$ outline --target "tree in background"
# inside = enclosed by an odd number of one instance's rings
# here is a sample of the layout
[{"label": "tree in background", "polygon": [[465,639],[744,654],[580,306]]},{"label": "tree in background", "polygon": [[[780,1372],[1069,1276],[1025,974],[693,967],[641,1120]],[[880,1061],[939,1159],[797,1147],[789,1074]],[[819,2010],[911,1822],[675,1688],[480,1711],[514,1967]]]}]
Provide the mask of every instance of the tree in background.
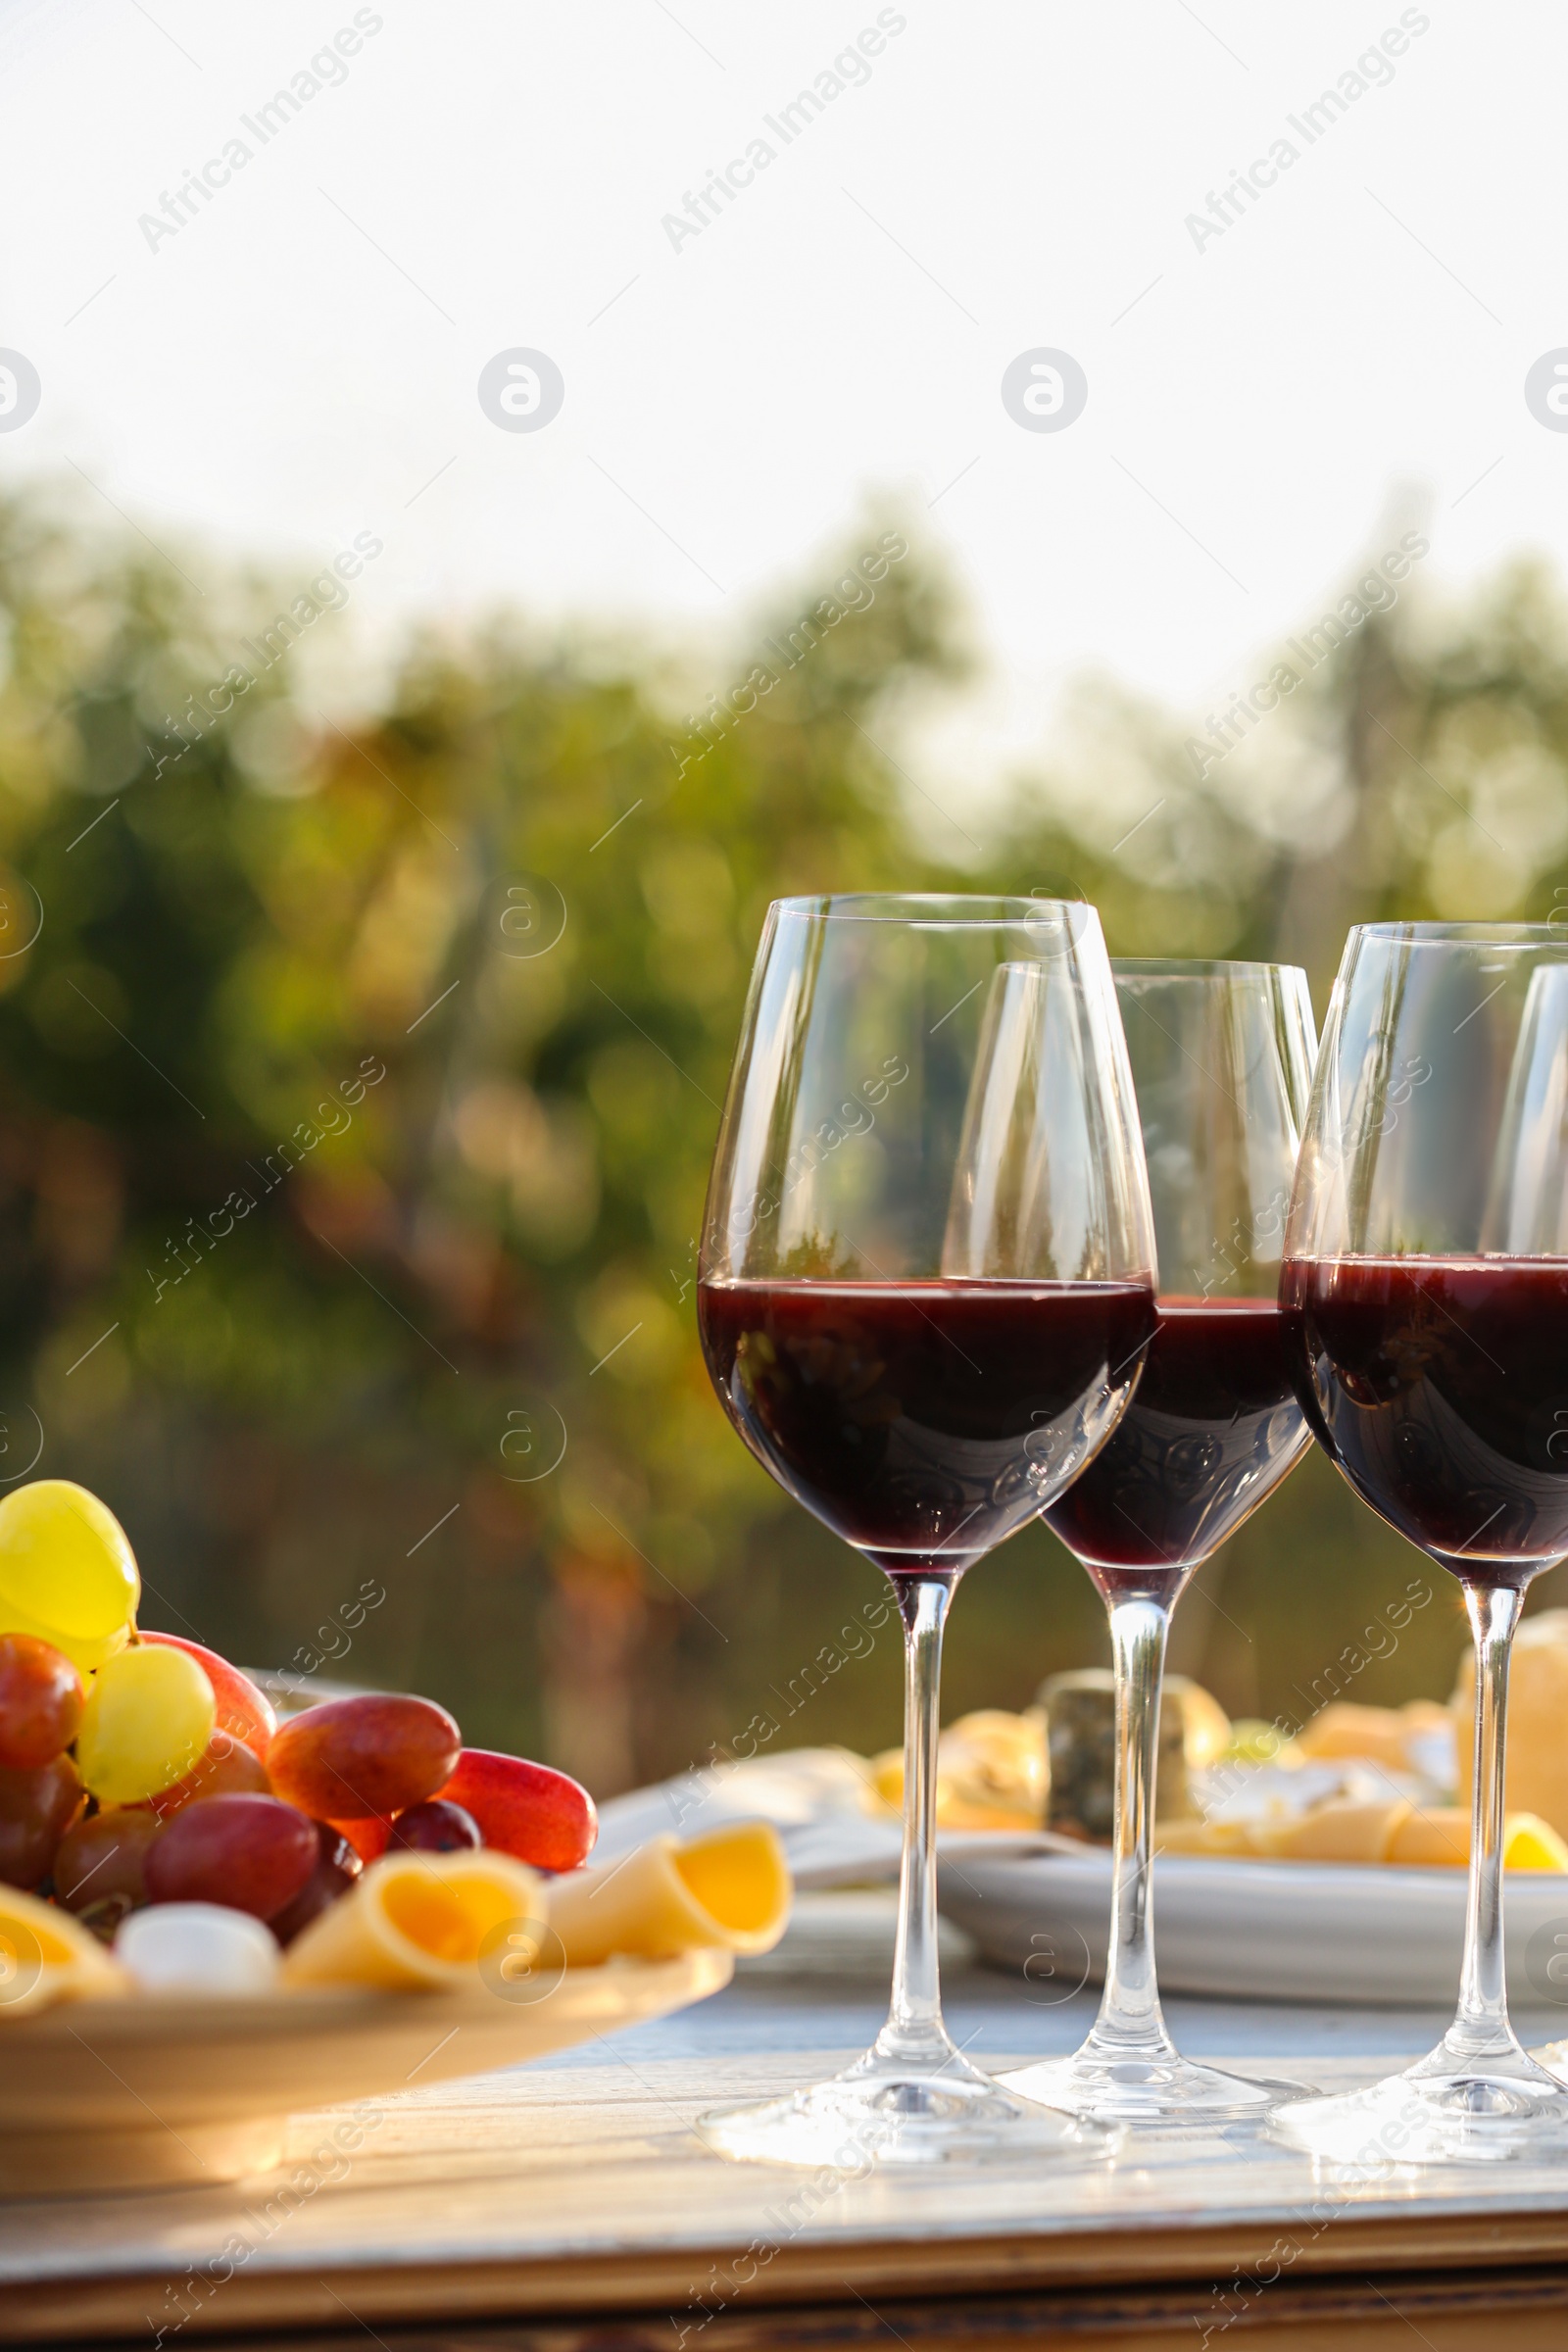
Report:
[{"label": "tree in background", "polygon": [[[97,1486],[130,1526],[149,1582],[148,1617],[267,1664],[422,1687],[457,1708],[471,1739],[546,1750],[605,1791],[732,1742],[763,1712],[779,1739],[883,1743],[898,1721],[891,1642],[847,1667],[822,1663],[850,1608],[877,1580],[784,1499],[733,1438],[710,1393],[696,1343],[691,1288],[707,1169],[749,965],[767,900],[791,892],[860,887],[1076,888],[1102,906],[1113,949],[1253,955],[1298,939],[1321,990],[1346,921],[1376,913],[1549,910],[1568,835],[1568,637],[1548,580],[1523,570],[1455,614],[1407,599],[1360,623],[1281,708],[1205,764],[1182,722],[1100,686],[1079,698],[1061,769],[1018,789],[961,874],[925,851],[925,809],[884,749],[897,694],[959,674],[957,618],[938,571],[875,519],[830,583],[763,620],[724,701],[673,721],[657,662],[536,637],[517,623],[414,646],[374,717],[328,717],[260,588],[213,576],[203,595],[25,507],[0,517],[0,594],[10,648],[0,710],[0,1256],[5,1476],[37,1467]],[[1325,1476],[1303,1472],[1233,1546],[1224,1602],[1189,1618],[1227,1697],[1273,1708],[1313,1643],[1332,1656],[1373,1581],[1400,1590],[1414,1558]],[[1041,1529],[984,1567],[956,1630],[952,1703],[1014,1703],[1099,1639],[1088,1583]],[[1434,1607],[1389,1677],[1437,1688],[1458,1644]],[[297,632],[333,625],[323,596],[283,605]]]}]

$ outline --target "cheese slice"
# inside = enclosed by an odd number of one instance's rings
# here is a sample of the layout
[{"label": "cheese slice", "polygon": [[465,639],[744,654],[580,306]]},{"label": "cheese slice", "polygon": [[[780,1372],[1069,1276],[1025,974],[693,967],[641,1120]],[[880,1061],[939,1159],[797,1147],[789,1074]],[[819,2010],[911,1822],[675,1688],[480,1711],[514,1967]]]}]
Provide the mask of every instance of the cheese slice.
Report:
[{"label": "cheese slice", "polygon": [[1207,1856],[1256,1858],[1258,1850],[1251,1836],[1251,1825],[1244,1821],[1191,1817],[1157,1822],[1155,1830],[1155,1853]]},{"label": "cheese slice", "polygon": [[97,1939],[70,1912],[7,1886],[0,1885],[0,2019],[23,2017],[60,2000],[121,1994],[134,1989],[131,1979]]},{"label": "cheese slice", "polygon": [[1413,1701],[1397,1709],[1336,1700],[1325,1707],[1305,1725],[1293,1743],[1298,1756],[1314,1761],[1367,1760],[1394,1770],[1408,1770],[1413,1765],[1409,1741],[1447,1723],[1449,1710],[1432,1701]]},{"label": "cheese slice", "polygon": [[569,1966],[592,1966],[617,1953],[665,1959],[694,1948],[716,1947],[749,1954],[768,1950],[781,1938],[789,1914],[793,1886],[782,1845],[770,1824],[752,1822],[727,1827],[683,1844],[666,1833],[617,1862],[563,1875],[549,1884],[549,1925]]},{"label": "cheese slice", "polygon": [[[1540,1815],[1559,1836],[1568,1837],[1568,1609],[1544,1610],[1523,1620],[1513,1641],[1509,1677],[1506,1800],[1508,1811]],[[1459,1800],[1469,1804],[1473,1758],[1474,1662],[1468,1650],[1462,1659],[1453,1702]]]},{"label": "cheese slice", "polygon": [[[1336,1798],[1298,1814],[1249,1821],[1200,1820],[1160,1823],[1156,1832],[1158,1851],[1189,1855],[1389,1864],[1398,1866],[1465,1868],[1469,1859],[1470,1818],[1459,1806],[1418,1809],[1402,1800],[1372,1803]],[[1534,1814],[1509,1814],[1503,1825],[1503,1861],[1506,1869],[1568,1872],[1568,1846],[1546,1823]]]},{"label": "cheese slice", "polygon": [[1368,1802],[1352,1799],[1333,1799],[1298,1815],[1256,1824],[1257,1851],[1274,1858],[1349,1862],[1381,1862],[1388,1858],[1392,1842],[1414,1810],[1406,1800]]},{"label": "cheese slice", "polygon": [[511,1984],[517,1967],[530,1968],[545,1938],[549,1903],[539,1876],[508,1855],[489,1849],[447,1853],[398,1853],[370,1864],[350,1889],[301,1933],[284,1955],[282,1974],[285,1984],[352,1984],[400,1989],[475,1990],[491,1975]]},{"label": "cheese slice", "polygon": [[[1456,1806],[1415,1812],[1398,1828],[1386,1858],[1394,1864],[1465,1867],[1469,1861],[1471,1823],[1469,1809]],[[1550,1825],[1532,1813],[1505,1814],[1503,1828],[1503,1865],[1508,1869],[1568,1872],[1568,1847]]]}]

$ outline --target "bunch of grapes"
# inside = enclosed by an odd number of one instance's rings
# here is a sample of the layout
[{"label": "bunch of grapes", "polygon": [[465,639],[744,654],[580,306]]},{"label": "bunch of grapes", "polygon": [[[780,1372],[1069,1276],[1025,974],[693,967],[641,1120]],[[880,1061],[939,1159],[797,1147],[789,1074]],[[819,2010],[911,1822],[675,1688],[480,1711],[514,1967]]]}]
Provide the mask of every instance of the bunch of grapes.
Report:
[{"label": "bunch of grapes", "polygon": [[285,1943],[348,1889],[366,1863],[390,1848],[444,1852],[489,1845],[546,1872],[569,1871],[584,1862],[598,1831],[592,1798],[568,1777],[521,1758],[464,1748],[458,1724],[443,1707],[412,1695],[366,1693],[316,1705],[279,1726],[267,1696],[239,1669],[198,1643],[135,1628],[140,1579],[125,1534],[101,1500],[70,1482],[44,1479],[0,1500],[0,1881],[53,1898],[109,1940],[128,1913],[149,1904],[197,1901],[223,1905],[259,1917]]}]

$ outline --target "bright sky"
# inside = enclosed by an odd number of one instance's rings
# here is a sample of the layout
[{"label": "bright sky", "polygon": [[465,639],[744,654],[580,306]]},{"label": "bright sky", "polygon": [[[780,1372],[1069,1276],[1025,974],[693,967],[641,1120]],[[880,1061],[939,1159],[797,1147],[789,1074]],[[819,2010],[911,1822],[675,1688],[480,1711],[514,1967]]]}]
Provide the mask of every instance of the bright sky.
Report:
[{"label": "bright sky", "polygon": [[[994,674],[984,696],[924,754],[977,783],[1043,731],[1062,678],[1091,664],[1200,712],[1387,543],[1393,505],[1412,490],[1434,540],[1426,574],[1462,585],[1519,547],[1545,546],[1568,571],[1568,440],[1526,408],[1526,371],[1567,340],[1561,158],[1568,18],[1535,0],[1505,12],[1336,0],[1302,11],[1213,0],[1123,0],[1116,8],[833,0],[760,9],[695,0],[598,0],[591,6],[273,0],[266,9],[164,0],[8,0],[0,9],[0,178],[11,235],[0,340],[38,370],[37,413],[0,440],[0,481],[80,472],[172,556],[204,542],[310,570],[368,530],[385,549],[353,587],[357,628],[382,637],[413,609],[465,612],[494,603],[736,643],[755,604],[858,522],[868,491],[901,500],[956,567]],[[480,370],[517,348],[546,354],[563,380],[561,412],[537,431],[501,430],[480,408]],[[1024,430],[1003,404],[1004,370],[1038,349],[1067,353],[1088,384],[1084,411],[1060,431]],[[161,206],[204,167],[214,192],[170,233]],[[1227,226],[1187,222],[1262,159]],[[664,222],[740,159],[701,228]]]}]

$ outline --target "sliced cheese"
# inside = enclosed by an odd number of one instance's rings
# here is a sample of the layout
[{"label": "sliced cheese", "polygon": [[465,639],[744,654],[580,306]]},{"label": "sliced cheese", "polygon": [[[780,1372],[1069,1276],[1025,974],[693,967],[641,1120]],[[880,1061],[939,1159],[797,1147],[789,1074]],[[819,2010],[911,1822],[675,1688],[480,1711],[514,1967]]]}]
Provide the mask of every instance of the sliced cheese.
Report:
[{"label": "sliced cheese", "polygon": [[[1523,1619],[1514,1638],[1509,1674],[1506,1803],[1510,1812],[1539,1814],[1559,1836],[1568,1838],[1568,1610],[1552,1608]],[[1473,1761],[1474,1656],[1465,1653],[1453,1701],[1459,1799],[1469,1805]]]},{"label": "sliced cheese", "polygon": [[1406,1800],[1368,1802],[1352,1799],[1333,1799],[1300,1814],[1256,1824],[1255,1833],[1259,1852],[1274,1858],[1349,1862],[1381,1862],[1387,1858],[1394,1838],[1413,1810]]},{"label": "sliced cheese", "polygon": [[8,1886],[0,1885],[0,2019],[21,2017],[60,2000],[114,1995],[134,1989],[131,1980],[98,1940],[71,1913]]},{"label": "sliced cheese", "polygon": [[1392,1863],[1413,1866],[1466,1866],[1469,1858],[1470,1823],[1469,1811],[1456,1806],[1412,1809],[1396,1830],[1385,1858]]},{"label": "sliced cheese", "polygon": [[[1465,1867],[1469,1862],[1471,1823],[1468,1809],[1455,1806],[1416,1812],[1397,1830],[1386,1859],[1397,1864]],[[1568,1872],[1568,1845],[1548,1824],[1533,1813],[1506,1814],[1503,1826],[1503,1864],[1506,1869]]]},{"label": "sliced cheese", "polygon": [[1251,1836],[1251,1825],[1244,1821],[1192,1817],[1158,1822],[1155,1831],[1155,1852],[1160,1853],[1255,1858],[1258,1850]]},{"label": "sliced cheese", "polygon": [[[1048,1773],[1045,1716],[1038,1708],[1021,1714],[980,1709],[956,1720],[941,1734],[938,1758],[937,1821],[943,1829],[1038,1828],[1044,1818]],[[870,1760],[871,1783],[882,1801],[895,1811],[902,1810],[904,1797],[904,1759],[902,1747],[885,1751]]]},{"label": "sliced cheese", "polygon": [[[1178,1821],[1157,1825],[1157,1851],[1190,1855],[1465,1868],[1469,1860],[1470,1821],[1468,1812],[1458,1807],[1417,1809],[1402,1800],[1371,1803],[1337,1798],[1298,1814],[1248,1821],[1222,1820]],[[1568,1872],[1568,1846],[1539,1815],[1519,1814],[1505,1817],[1502,1858],[1507,1869]]]},{"label": "sliced cheese", "polygon": [[487,1850],[445,1853],[398,1853],[371,1863],[349,1890],[301,1933],[284,1955],[283,1980],[294,1984],[325,1983],[450,1990],[476,1988],[486,1981],[485,1968],[505,1978],[509,1968],[532,1962],[545,1936],[549,1903],[537,1874],[503,1853]]},{"label": "sliced cheese", "polygon": [[1304,1726],[1293,1743],[1298,1755],[1311,1761],[1366,1760],[1394,1770],[1410,1770],[1414,1763],[1410,1741],[1447,1723],[1448,1710],[1434,1701],[1416,1700],[1396,1709],[1338,1700],[1326,1706]]},{"label": "sliced cheese", "polygon": [[733,1825],[683,1844],[666,1833],[620,1861],[564,1875],[549,1885],[549,1924],[568,1966],[592,1966],[617,1953],[666,1959],[695,1948],[715,1947],[753,1954],[770,1949],[782,1936],[789,1913],[793,1887],[782,1845],[770,1824],[756,1822]]}]

